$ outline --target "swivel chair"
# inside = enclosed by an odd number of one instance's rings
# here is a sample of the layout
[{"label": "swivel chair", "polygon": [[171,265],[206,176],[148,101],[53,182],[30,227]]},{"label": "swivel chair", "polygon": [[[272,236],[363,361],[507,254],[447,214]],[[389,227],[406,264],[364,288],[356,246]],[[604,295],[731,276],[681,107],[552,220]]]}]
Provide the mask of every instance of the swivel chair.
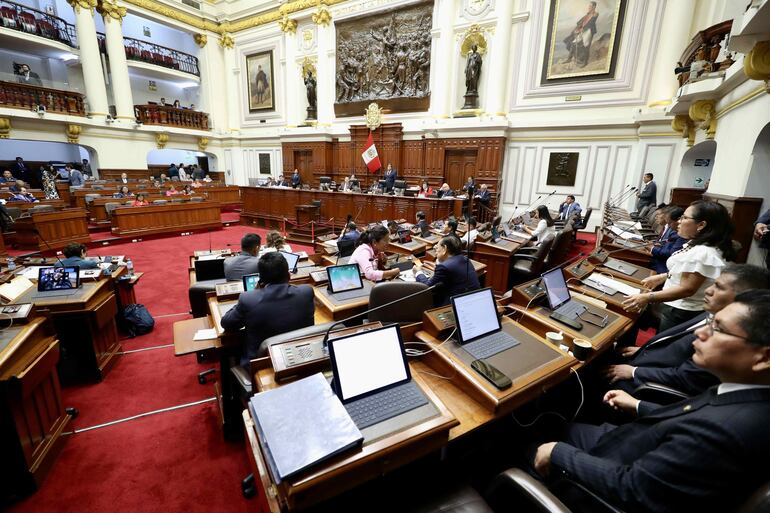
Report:
[{"label": "swivel chair", "polygon": [[[395,322],[404,323],[421,322],[423,311],[433,308],[433,295],[429,293],[420,294],[391,306],[369,313],[368,318],[369,323],[379,321],[384,323]],[[373,309],[394,301],[427,289],[427,285],[417,282],[408,282],[395,281],[391,282],[382,282],[375,285],[370,292],[369,301],[369,308]]]}]

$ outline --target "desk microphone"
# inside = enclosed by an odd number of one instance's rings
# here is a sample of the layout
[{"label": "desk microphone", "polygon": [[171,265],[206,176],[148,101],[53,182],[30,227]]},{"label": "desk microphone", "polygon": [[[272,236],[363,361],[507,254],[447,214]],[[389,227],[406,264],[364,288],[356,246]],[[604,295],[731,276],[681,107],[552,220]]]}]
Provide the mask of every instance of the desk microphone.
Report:
[{"label": "desk microphone", "polygon": [[[524,292],[529,296],[533,298],[538,295],[546,291],[541,287],[542,279],[541,277],[538,281],[529,286],[524,289]],[[558,268],[563,268],[572,262],[585,256],[585,252],[580,252],[579,254],[558,265],[551,268],[541,273],[541,275],[546,274]],[[576,268],[582,267],[583,263],[584,262],[581,262]]]},{"label": "desk microphone", "polygon": [[333,323],[326,331],[323,338],[322,345],[325,351],[327,350],[329,337],[331,332],[334,327],[347,322],[391,306],[398,303],[415,297],[422,294],[426,293],[434,289],[439,285],[432,285],[416,292],[373,308],[368,309],[362,312]]},{"label": "desk microphone", "polygon": [[615,201],[614,205],[618,205],[630,198],[632,194],[639,190],[635,187],[631,187],[633,188],[629,189],[625,192]]},{"label": "desk microphone", "polygon": [[594,258],[603,264],[608,258],[612,254],[626,250],[633,250],[655,243],[646,241],[645,242],[627,247],[623,247],[609,251],[605,251],[603,252],[601,248],[598,250],[591,253],[588,257]]},{"label": "desk microphone", "polygon": [[53,250],[45,238],[43,237],[38,228],[34,227],[33,230],[34,232],[38,237],[46,246],[48,250],[53,252],[54,256],[57,260],[63,269],[65,266],[62,261],[59,257],[56,251]]},{"label": "desk microphone", "polygon": [[606,203],[610,205],[614,204],[616,198],[626,193],[629,188],[633,188],[631,184],[627,184],[620,192],[614,195],[612,195],[608,198]]}]

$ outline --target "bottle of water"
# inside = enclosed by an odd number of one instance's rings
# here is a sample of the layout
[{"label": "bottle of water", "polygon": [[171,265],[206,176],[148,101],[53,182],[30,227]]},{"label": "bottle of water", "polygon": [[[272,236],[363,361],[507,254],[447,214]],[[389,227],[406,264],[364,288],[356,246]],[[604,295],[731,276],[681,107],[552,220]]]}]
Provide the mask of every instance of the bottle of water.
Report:
[{"label": "bottle of water", "polygon": [[126,260],[126,265],[129,277],[130,276],[134,276],[134,266],[132,261],[129,257]]},{"label": "bottle of water", "polygon": [[16,268],[16,266],[14,258],[10,257],[7,258],[7,263],[8,271],[14,271]]}]

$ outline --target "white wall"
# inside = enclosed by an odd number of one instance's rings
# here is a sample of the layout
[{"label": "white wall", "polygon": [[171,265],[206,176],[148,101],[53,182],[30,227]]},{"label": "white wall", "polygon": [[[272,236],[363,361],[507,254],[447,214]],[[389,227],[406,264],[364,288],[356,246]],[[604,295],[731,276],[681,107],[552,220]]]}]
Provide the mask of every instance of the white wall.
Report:
[{"label": "white wall", "polygon": [[198,163],[197,157],[207,157],[208,155],[202,152],[174,149],[165,149],[161,150],[153,150],[148,153],[147,158],[147,165],[168,165],[172,163],[176,164],[183,163],[186,165]]},{"label": "white wall", "polygon": [[[182,31],[129,13],[124,19],[123,24],[123,35],[132,38],[153,43],[196,56],[198,55],[198,48],[194,41],[191,33]],[[144,25],[150,29],[151,36],[144,35],[143,29]]]},{"label": "white wall", "polygon": [[78,145],[73,144],[49,142],[8,139],[0,139],[0,160],[14,160],[18,155],[26,160],[35,161],[47,161],[80,162],[82,158],[89,158],[87,150]]},{"label": "white wall", "polygon": [[[770,123],[768,123],[760,133],[752,154],[752,164],[751,173],[747,185],[747,190],[745,196],[752,197],[759,197],[764,199],[760,209],[760,214],[766,211],[770,206]],[[765,253],[767,250],[759,248],[757,242],[752,242],[752,247],[746,262],[760,265],[764,264]]]},{"label": "white wall", "polygon": [[[159,103],[160,98],[165,98],[168,104],[173,104],[174,100],[178,99],[183,106],[188,106],[191,104],[200,105],[199,96],[199,87],[193,87],[183,88],[177,83],[170,81],[138,75],[129,67],[129,75],[134,103],[138,105],[145,104],[149,101]],[[156,91],[149,91],[149,80],[155,81]]]},{"label": "white wall", "polygon": [[[715,141],[704,141],[694,146],[688,150],[682,158],[681,167],[678,183],[678,187],[704,187],[705,181],[710,179],[714,164],[717,145]],[[709,166],[695,166],[695,159],[709,159]],[[701,179],[700,186],[696,181],[697,177]]]}]

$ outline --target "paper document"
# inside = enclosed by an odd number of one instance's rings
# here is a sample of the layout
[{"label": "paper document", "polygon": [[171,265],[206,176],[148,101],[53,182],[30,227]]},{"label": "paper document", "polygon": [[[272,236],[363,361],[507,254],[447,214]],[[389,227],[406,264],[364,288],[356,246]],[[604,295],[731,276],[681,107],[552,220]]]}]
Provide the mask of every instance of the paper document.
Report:
[{"label": "paper document", "polygon": [[28,279],[33,279],[37,280],[39,276],[39,269],[46,267],[51,267],[49,266],[32,266],[28,267],[25,267],[22,271],[18,273],[18,276],[24,277]]},{"label": "paper document", "polygon": [[610,229],[614,234],[619,236],[627,240],[631,240],[633,239],[638,240],[642,240],[642,236],[638,234],[633,232],[627,231],[623,228],[616,226],[611,226]]},{"label": "paper document", "polygon": [[197,331],[194,336],[193,340],[196,341],[216,339],[217,337],[216,331],[213,327],[209,329],[202,329]]},{"label": "paper document", "polygon": [[642,291],[638,288],[633,287],[617,280],[602,274],[594,272],[587,279],[611,289],[613,289],[627,296],[639,294]]},{"label": "paper document", "polygon": [[641,223],[628,220],[617,220],[613,223],[622,227],[622,228],[626,228],[630,230],[633,229],[641,229],[642,227]]}]

